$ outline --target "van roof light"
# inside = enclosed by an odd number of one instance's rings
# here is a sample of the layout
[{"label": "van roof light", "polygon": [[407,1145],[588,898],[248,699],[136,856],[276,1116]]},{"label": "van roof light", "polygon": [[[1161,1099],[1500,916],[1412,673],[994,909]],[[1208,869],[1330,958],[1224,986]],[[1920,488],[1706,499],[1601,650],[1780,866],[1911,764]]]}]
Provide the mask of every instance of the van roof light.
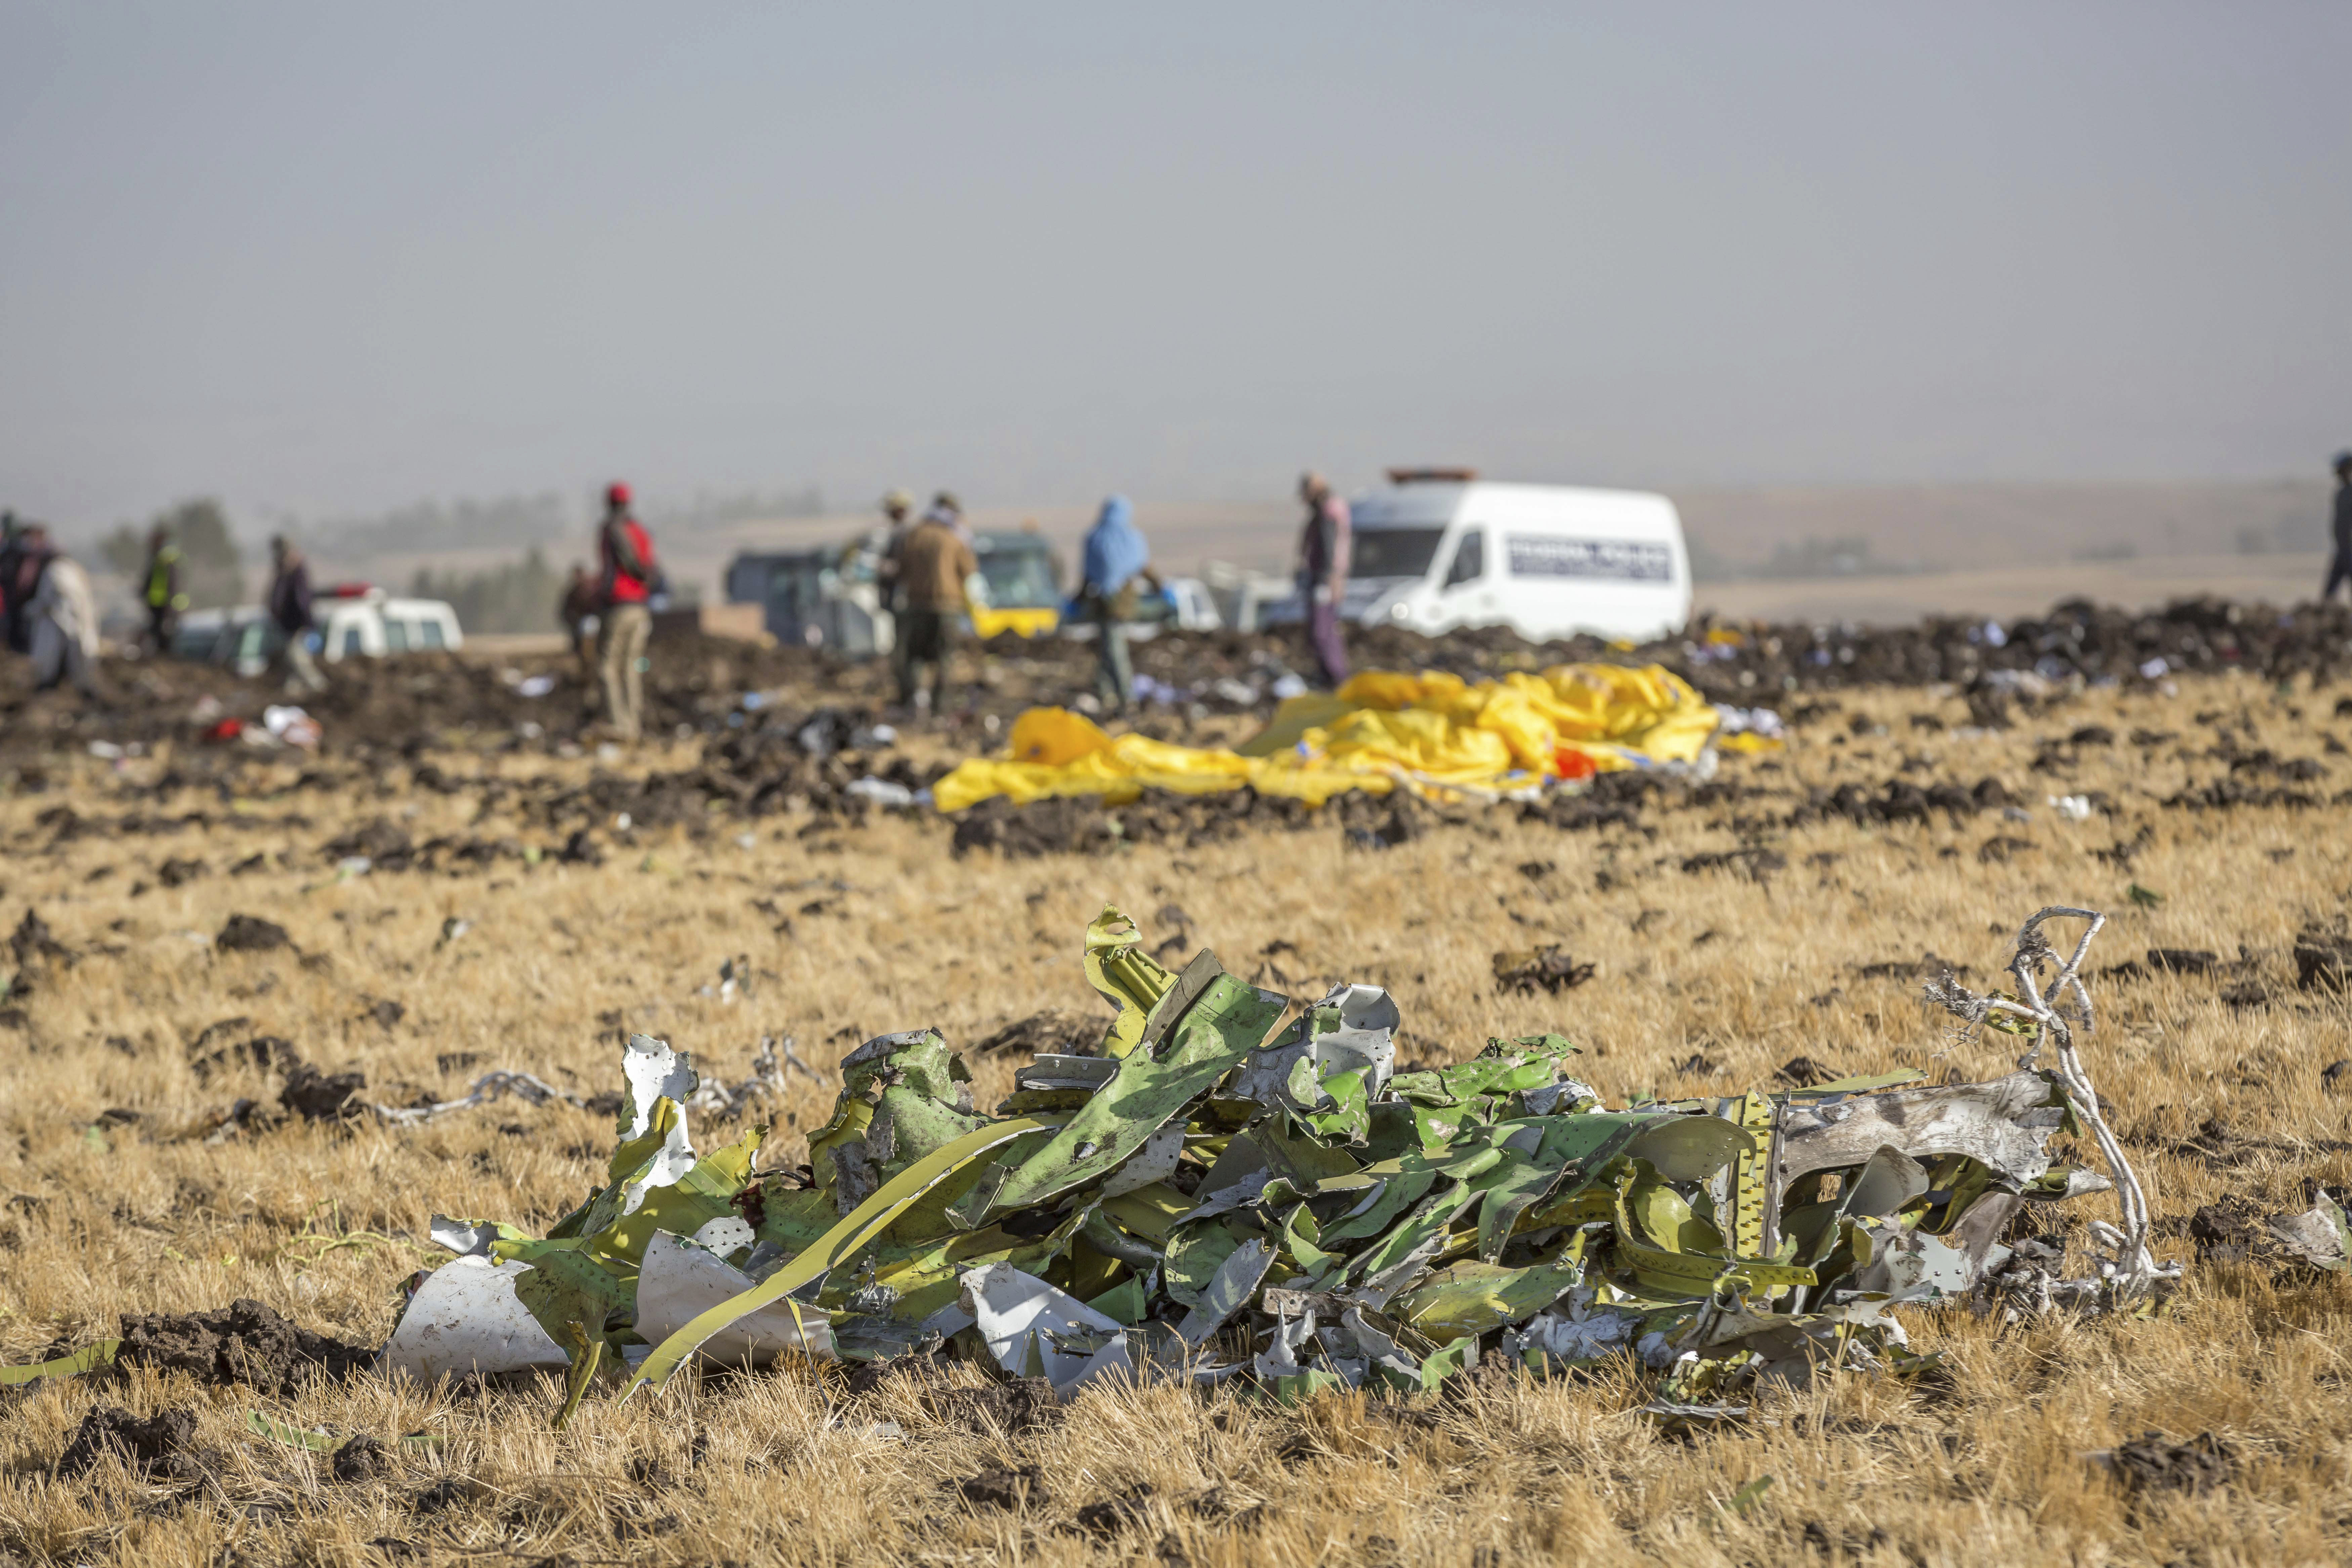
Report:
[{"label": "van roof light", "polygon": [[1385,470],[1390,483],[1399,486],[1419,483],[1467,483],[1475,481],[1478,476],[1477,469],[1468,467],[1391,467]]}]

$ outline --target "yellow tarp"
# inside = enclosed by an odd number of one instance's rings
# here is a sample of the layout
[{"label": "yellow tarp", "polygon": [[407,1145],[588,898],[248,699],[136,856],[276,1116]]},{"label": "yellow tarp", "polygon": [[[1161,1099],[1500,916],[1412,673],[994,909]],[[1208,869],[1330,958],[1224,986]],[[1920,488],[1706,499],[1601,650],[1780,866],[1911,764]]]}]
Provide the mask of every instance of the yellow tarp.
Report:
[{"label": "yellow tarp", "polygon": [[1131,733],[1115,738],[1081,715],[1059,708],[1032,709],[1015,720],[1006,757],[966,761],[933,787],[938,808],[951,813],[1000,794],[1022,804],[1055,795],[1101,795],[1114,803],[1134,799],[1147,787],[1204,795],[1245,787],[1318,804],[1349,789],[1383,794],[1402,784],[1423,794],[1453,787],[1498,791],[1656,762],[1695,760],[1717,725],[1717,713],[1685,681],[1663,668],[1569,665],[1474,685],[1450,674],[1369,671],[1355,676],[1333,694],[1309,694],[1285,701],[1265,729],[1236,750],[1183,747]]}]

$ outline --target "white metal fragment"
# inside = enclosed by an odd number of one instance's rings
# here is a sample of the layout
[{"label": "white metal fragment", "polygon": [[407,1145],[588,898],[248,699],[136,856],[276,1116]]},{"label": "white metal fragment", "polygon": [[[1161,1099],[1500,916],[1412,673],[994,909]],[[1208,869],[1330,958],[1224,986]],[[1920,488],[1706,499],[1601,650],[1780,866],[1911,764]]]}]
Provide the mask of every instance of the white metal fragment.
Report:
[{"label": "white metal fragment", "polygon": [[1103,1182],[1101,1191],[1105,1197],[1117,1196],[1165,1180],[1175,1173],[1183,1147],[1186,1124],[1177,1120],[1148,1138],[1141,1147]]},{"label": "white metal fragment", "polygon": [[1872,1259],[1855,1277],[1854,1289],[1866,1294],[1885,1293],[1895,1302],[1965,1294],[1975,1282],[1976,1273],[1966,1252],[1954,1247],[1934,1235],[1910,1230],[1890,1221],[1864,1225],[1874,1248]]},{"label": "white metal fragment", "polygon": [[1361,1068],[1367,1092],[1376,1092],[1391,1076],[1395,1054],[1394,1035],[1401,1023],[1401,1010],[1386,990],[1364,984],[1339,984],[1316,1005],[1339,1008],[1339,1026],[1314,1036],[1310,1045],[1323,1077]]},{"label": "white metal fragment", "polygon": [[632,1034],[624,1050],[623,1069],[632,1097],[632,1120],[621,1136],[625,1140],[642,1136],[648,1131],[654,1104],[658,1098],[668,1098],[684,1105],[699,1084],[699,1078],[688,1063],[662,1040],[642,1034]]},{"label": "white metal fragment", "polygon": [[[653,1344],[660,1343],[706,1310],[754,1288],[757,1282],[714,1254],[667,1232],[656,1231],[646,1249],[637,1283],[636,1333]],[[801,1307],[797,1321],[792,1305],[777,1300],[733,1324],[705,1342],[698,1353],[706,1362],[730,1366],[764,1365],[787,1349],[829,1359],[835,1354],[829,1318],[814,1307]]]},{"label": "white metal fragment", "polygon": [[[1570,1365],[1595,1360],[1633,1344],[1641,1325],[1641,1317],[1605,1310],[1579,1316],[1585,1303],[1572,1300],[1570,1305],[1551,1307],[1531,1318],[1523,1328],[1505,1331],[1502,1350],[1515,1358],[1523,1348],[1538,1349]],[[1592,1293],[1589,1288],[1579,1287],[1573,1296],[1589,1299]]]},{"label": "white metal fragment", "polygon": [[[1392,1075],[1395,1031],[1401,1021],[1401,1011],[1386,991],[1371,985],[1340,984],[1269,1045],[1252,1054],[1235,1071],[1226,1093],[1268,1105],[1312,1110],[1288,1091],[1293,1073],[1302,1060],[1314,1063],[1313,1077],[1318,1079],[1360,1069],[1367,1092],[1378,1092]],[[1319,1008],[1335,1007],[1339,1011],[1338,1026],[1310,1036]]]},{"label": "white metal fragment", "polygon": [[966,1272],[961,1277],[961,1301],[998,1363],[1015,1376],[1044,1376],[1064,1395],[1098,1376],[1134,1370],[1123,1325],[1045,1282],[1003,1262]]},{"label": "white metal fragment", "polygon": [[487,1257],[491,1243],[498,1238],[498,1226],[493,1222],[477,1222],[457,1219],[436,1214],[431,1219],[428,1234],[433,1241],[460,1257]]},{"label": "white metal fragment", "polygon": [[1317,1336],[1316,1313],[1310,1305],[1295,1320],[1286,1315],[1278,1317],[1268,1349],[1255,1357],[1255,1370],[1259,1377],[1270,1381],[1282,1377],[1297,1375],[1303,1369],[1296,1352]]},{"label": "white metal fragment", "polygon": [[748,1222],[739,1216],[726,1215],[709,1220],[698,1229],[690,1239],[696,1245],[722,1258],[740,1249],[753,1246],[758,1235]]},{"label": "white metal fragment", "polygon": [[382,1121],[393,1125],[417,1125],[459,1110],[484,1105],[510,1093],[536,1106],[558,1100],[575,1106],[585,1106],[584,1098],[564,1091],[530,1073],[518,1070],[496,1070],[479,1077],[467,1095],[456,1100],[418,1107],[393,1107],[371,1103],[366,1108]]},{"label": "white metal fragment", "polygon": [[[2106,921],[2104,913],[2054,905],[2039,910],[2021,926],[2009,971],[2017,984],[2016,996],[1976,995],[1948,974],[1927,987],[1926,998],[1974,1026],[1985,1025],[1995,1013],[2034,1022],[2033,1046],[2020,1061],[2021,1069],[2036,1069],[2043,1046],[2055,1046],[2059,1074],[2074,1115],[2091,1131],[2115,1182],[2124,1226],[2105,1227],[2100,1238],[2109,1250],[2097,1266],[2099,1292],[2112,1301],[2126,1300],[2180,1277],[2179,1263],[2158,1264],[2147,1246],[2151,1219],[2144,1188],[2104,1117],[2099,1099],[2078,1053],[2076,1029],[2086,1036],[2095,1029],[2095,1013],[2080,972],[2091,945]],[[2040,928],[2053,917],[2088,921],[2070,955],[2062,961]],[[2057,966],[2044,985],[2044,970]]]},{"label": "white metal fragment", "polygon": [[2314,1207],[2300,1215],[2272,1216],[2267,1223],[2281,1243],[2296,1257],[2318,1268],[2344,1272],[2352,1262],[2352,1229],[2347,1228],[2347,1215],[2339,1205],[2324,1189],[2318,1191]]},{"label": "white metal fragment", "polygon": [[688,1061],[662,1040],[640,1034],[631,1036],[624,1051],[624,1071],[633,1097],[632,1120],[622,1134],[625,1140],[641,1137],[650,1130],[655,1105],[659,1099],[667,1098],[678,1103],[681,1111],[643,1175],[626,1184],[621,1213],[634,1214],[650,1189],[673,1184],[693,1169],[695,1158],[683,1110],[701,1081]]},{"label": "white metal fragment", "polygon": [[387,1373],[405,1373],[429,1384],[445,1375],[488,1374],[568,1365],[568,1356],[530,1315],[515,1293],[514,1279],[529,1267],[519,1262],[495,1263],[484,1257],[468,1256],[457,1258],[425,1277],[379,1357],[378,1369]]}]

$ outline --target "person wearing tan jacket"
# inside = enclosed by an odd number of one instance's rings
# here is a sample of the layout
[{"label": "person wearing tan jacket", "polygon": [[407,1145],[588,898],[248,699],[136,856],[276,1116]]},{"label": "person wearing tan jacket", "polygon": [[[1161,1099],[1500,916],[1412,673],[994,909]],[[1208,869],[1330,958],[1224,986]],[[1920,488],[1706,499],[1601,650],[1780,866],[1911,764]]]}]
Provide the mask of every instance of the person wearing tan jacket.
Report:
[{"label": "person wearing tan jacket", "polygon": [[[974,550],[957,527],[960,513],[944,504],[935,505],[916,526],[900,535],[891,552],[888,571],[904,605],[898,618],[894,661],[900,705],[917,707],[926,699],[931,714],[946,711],[954,647],[969,607],[965,584],[979,570]],[[925,666],[930,667],[929,693],[920,690]]]}]

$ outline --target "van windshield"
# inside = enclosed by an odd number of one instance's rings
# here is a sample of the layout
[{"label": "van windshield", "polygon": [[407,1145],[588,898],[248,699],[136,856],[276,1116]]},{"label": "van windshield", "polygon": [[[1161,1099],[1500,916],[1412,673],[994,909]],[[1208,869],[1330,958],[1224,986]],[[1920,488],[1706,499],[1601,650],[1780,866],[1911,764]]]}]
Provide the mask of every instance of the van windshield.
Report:
[{"label": "van windshield", "polygon": [[978,556],[981,571],[988,584],[991,604],[997,608],[1048,608],[1059,603],[1052,556],[1043,548],[993,548]]},{"label": "van windshield", "polygon": [[1427,575],[1446,530],[1441,527],[1368,530],[1354,531],[1350,575],[1359,578],[1416,578]]}]

